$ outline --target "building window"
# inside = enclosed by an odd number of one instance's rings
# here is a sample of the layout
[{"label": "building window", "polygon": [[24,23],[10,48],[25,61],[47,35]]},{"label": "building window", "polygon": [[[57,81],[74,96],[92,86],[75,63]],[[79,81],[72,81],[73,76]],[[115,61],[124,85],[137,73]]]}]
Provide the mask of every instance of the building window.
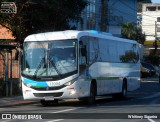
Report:
[{"label": "building window", "polygon": [[157,27],[157,32],[160,32],[160,27]]},{"label": "building window", "polygon": [[157,32],[160,32],[160,17],[157,17]]},{"label": "building window", "polygon": [[160,22],[160,17],[157,17],[157,22]]},{"label": "building window", "polygon": [[148,6],[147,9],[147,11],[156,11],[156,6]]}]

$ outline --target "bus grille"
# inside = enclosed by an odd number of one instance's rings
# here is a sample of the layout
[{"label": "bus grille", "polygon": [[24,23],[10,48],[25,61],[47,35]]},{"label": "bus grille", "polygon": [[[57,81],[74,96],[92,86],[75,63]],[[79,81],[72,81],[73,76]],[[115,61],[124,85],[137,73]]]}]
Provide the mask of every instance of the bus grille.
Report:
[{"label": "bus grille", "polygon": [[63,92],[59,92],[55,93],[33,93],[35,97],[44,97],[49,96],[58,97],[62,96]]},{"label": "bus grille", "polygon": [[54,87],[43,88],[39,88],[31,87],[33,89],[39,91],[44,91],[55,90],[59,90],[65,87],[63,84],[62,86]]}]

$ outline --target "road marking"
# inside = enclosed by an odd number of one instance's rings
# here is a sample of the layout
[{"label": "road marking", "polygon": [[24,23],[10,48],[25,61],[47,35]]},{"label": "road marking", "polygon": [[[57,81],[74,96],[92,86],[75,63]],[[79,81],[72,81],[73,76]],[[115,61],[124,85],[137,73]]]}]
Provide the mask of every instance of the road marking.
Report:
[{"label": "road marking", "polygon": [[70,111],[76,110],[76,108],[74,109],[67,109],[54,112],[50,112],[53,113],[60,113]]},{"label": "road marking", "polygon": [[149,118],[147,119],[151,122],[157,122]]},{"label": "road marking", "polygon": [[[53,113],[60,113],[70,111],[76,110],[81,108],[85,108],[83,107],[78,107],[80,108],[75,108],[62,110],[54,112],[50,112]],[[54,119],[56,120],[46,121],[47,122],[54,122],[63,121],[65,119]]]},{"label": "road marking", "polygon": [[54,122],[63,121],[65,119],[55,119],[57,120],[45,121],[48,122]]}]

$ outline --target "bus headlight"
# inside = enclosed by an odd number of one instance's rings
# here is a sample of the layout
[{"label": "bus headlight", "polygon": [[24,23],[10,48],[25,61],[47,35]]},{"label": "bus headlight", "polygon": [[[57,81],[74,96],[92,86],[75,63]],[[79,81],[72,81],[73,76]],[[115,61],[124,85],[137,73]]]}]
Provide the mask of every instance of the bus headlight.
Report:
[{"label": "bus headlight", "polygon": [[78,80],[78,78],[76,78],[64,84],[65,86],[69,86],[73,84],[74,82]]},{"label": "bus headlight", "polygon": [[69,86],[73,84],[74,82],[75,81],[70,81],[64,84],[65,86]]}]

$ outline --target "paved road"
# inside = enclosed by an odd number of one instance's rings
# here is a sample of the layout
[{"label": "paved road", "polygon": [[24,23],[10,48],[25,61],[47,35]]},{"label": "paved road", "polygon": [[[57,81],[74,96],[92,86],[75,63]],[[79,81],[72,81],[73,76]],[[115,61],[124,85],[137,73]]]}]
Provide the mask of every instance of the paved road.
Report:
[{"label": "paved road", "polygon": [[[14,115],[12,120],[3,120],[3,122],[16,121],[17,121],[16,117],[19,117],[18,120],[19,121],[25,121],[20,119],[31,118],[37,117],[38,119],[42,118],[42,120],[36,120],[39,121],[54,122],[58,121],[63,122],[91,122],[89,121],[98,122],[131,122],[160,122],[160,84],[159,84],[157,79],[151,79],[147,78],[149,79],[143,79],[141,83],[141,88],[133,92],[129,93],[128,94],[128,98],[125,100],[116,100],[109,97],[98,98],[95,104],[91,106],[88,106],[83,103],[79,102],[77,101],[79,100],[69,101],[62,101],[58,104],[54,104],[50,106],[46,107],[42,107],[40,103],[35,103],[16,106],[11,106],[0,108],[0,112]],[[19,116],[15,116],[18,113]],[[28,121],[32,121],[30,120],[25,120]],[[155,118],[158,117],[159,119]]]}]

